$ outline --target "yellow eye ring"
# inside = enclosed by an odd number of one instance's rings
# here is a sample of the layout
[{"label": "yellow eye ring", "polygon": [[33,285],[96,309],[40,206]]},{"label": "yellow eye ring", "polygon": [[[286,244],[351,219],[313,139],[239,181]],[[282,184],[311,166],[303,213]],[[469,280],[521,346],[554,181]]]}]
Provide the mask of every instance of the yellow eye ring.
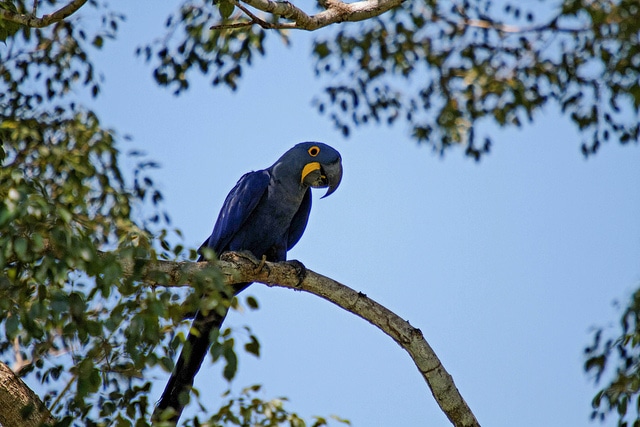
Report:
[{"label": "yellow eye ring", "polygon": [[308,149],[309,156],[316,157],[320,152],[320,148],[317,146],[313,146]]}]

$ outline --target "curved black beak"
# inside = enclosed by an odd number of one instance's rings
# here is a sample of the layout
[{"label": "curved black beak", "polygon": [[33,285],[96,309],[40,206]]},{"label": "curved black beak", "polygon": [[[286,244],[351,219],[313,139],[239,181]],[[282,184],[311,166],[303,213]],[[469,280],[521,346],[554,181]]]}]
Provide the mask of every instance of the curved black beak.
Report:
[{"label": "curved black beak", "polygon": [[338,187],[341,181],[343,172],[342,166],[340,157],[336,162],[321,165],[321,171],[324,185],[317,187],[328,187],[328,190],[322,198],[324,198],[332,194]]}]

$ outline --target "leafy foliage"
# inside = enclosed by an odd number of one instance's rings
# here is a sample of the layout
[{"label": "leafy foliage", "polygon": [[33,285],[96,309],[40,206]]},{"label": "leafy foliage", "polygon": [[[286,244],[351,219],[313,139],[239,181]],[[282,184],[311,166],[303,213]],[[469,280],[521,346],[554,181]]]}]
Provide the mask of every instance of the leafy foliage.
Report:
[{"label": "leafy foliage", "polygon": [[[274,399],[267,401],[261,399],[257,395],[261,388],[260,386],[256,385],[243,390],[238,397],[230,397],[226,403],[203,425],[218,426],[222,425],[231,426],[269,426],[274,427],[278,426],[301,427],[319,427],[328,425],[327,419],[323,417],[313,417],[316,419],[311,423],[307,423],[297,414],[286,409],[284,405],[287,399],[283,398]],[[332,418],[342,424],[351,425],[349,421],[333,416]],[[225,395],[230,396],[229,391]]]},{"label": "leafy foliage", "polygon": [[640,425],[640,289],[633,295],[620,320],[620,333],[613,338],[603,338],[605,331],[601,328],[594,333],[593,344],[585,350],[587,358],[585,365],[585,371],[594,375],[595,382],[599,383],[607,377],[613,378],[595,396],[592,403],[593,407],[592,418],[602,420],[611,412],[615,412],[619,417],[618,426],[623,427]]},{"label": "leafy foliage", "polygon": [[[62,21],[40,31],[22,27],[8,38],[6,49],[0,49],[0,359],[30,381],[40,381],[44,402],[61,425],[145,425],[154,402],[149,402],[150,381],[147,372],[155,366],[168,372],[173,368],[174,352],[185,339],[179,328],[187,315],[198,309],[219,309],[220,294],[226,292],[218,270],[205,270],[192,284],[194,292],[175,291],[161,286],[165,279],[161,274],[140,275],[146,261],[182,256],[182,247],[169,244],[168,215],[159,208],[163,197],[155,188],[150,173],[156,164],[141,157],[133,174],[121,171],[118,145],[124,142],[115,132],[103,127],[95,113],[77,104],[76,93],[83,87],[96,97],[101,86],[88,53],[116,34],[120,16],[104,10],[102,26],[92,33],[73,20]],[[226,362],[225,377],[232,379],[237,368],[233,336],[226,330],[217,343]],[[134,274],[123,275],[123,262],[137,266]],[[254,336],[250,348],[255,353],[260,348]],[[152,212],[145,218],[140,212]]]},{"label": "leafy foliage", "polygon": [[[94,98],[100,94],[100,78],[91,61],[90,53],[115,36],[122,16],[88,2],[102,15],[102,26],[92,30],[83,27],[80,20],[68,19],[36,31],[0,19],[0,31],[7,48],[0,50],[0,361],[13,366],[20,376],[40,383],[38,391],[60,426],[148,425],[154,402],[149,401],[151,370],[172,371],[177,349],[185,342],[185,328],[195,310],[227,310],[220,304],[230,298],[219,271],[214,267],[200,271],[187,290],[167,288],[165,275],[152,271],[142,274],[147,263],[159,259],[196,259],[196,252],[170,242],[180,235],[179,230],[170,230],[170,217],[161,209],[162,195],[154,186],[151,171],[158,166],[135,151],[129,154],[138,161],[134,171],[122,171],[119,147],[127,141],[112,130],[103,128],[97,115],[77,102],[77,94],[84,89]],[[223,377],[230,382],[237,373],[236,333],[227,328],[212,338],[211,359],[223,361]],[[256,412],[271,422],[305,423],[273,402],[257,405],[255,398],[249,405],[227,407],[223,417],[232,417],[231,409]],[[242,333],[245,352],[259,357],[260,341],[247,329]],[[25,3],[2,2],[0,6],[15,11],[25,11]],[[191,36],[196,30],[205,33],[204,21],[195,13]],[[225,84],[232,85],[238,71],[226,70]],[[124,264],[134,265],[134,273],[124,274]],[[247,306],[257,308],[257,301],[249,296]],[[251,43],[259,45],[264,34],[259,33]],[[215,43],[206,47],[212,53],[221,48]],[[201,49],[197,41],[186,48]],[[238,300],[231,300],[232,308],[238,308]],[[204,255],[213,261],[214,255],[206,251]]]},{"label": "leafy foliage", "polygon": [[[5,42],[7,38],[13,36],[17,33],[19,29],[19,25],[12,22],[7,21],[0,19],[0,42]],[[13,12],[18,12],[14,2],[6,0],[0,0],[0,9],[2,9]]]},{"label": "leafy foliage", "polygon": [[267,31],[253,26],[241,31],[213,31],[208,28],[221,16],[226,23],[233,12],[234,7],[231,2],[220,1],[216,7],[209,1],[185,1],[177,14],[168,18],[166,22],[167,36],[154,43],[138,49],[137,53],[144,56],[148,62],[155,58],[158,63],[153,73],[154,78],[159,85],[175,88],[174,93],[178,94],[187,89],[189,85],[187,75],[193,68],[204,74],[213,74],[212,86],[222,85],[234,90],[236,89],[244,67],[252,64],[255,56],[265,54],[265,42]]},{"label": "leafy foliage", "polygon": [[[441,153],[453,146],[463,147],[466,154],[477,160],[491,149],[491,137],[480,133],[486,123],[519,127],[532,120],[550,104],[556,104],[583,135],[582,151],[585,156],[596,152],[603,143],[616,140],[623,144],[639,141],[640,131],[637,120],[640,109],[640,23],[636,18],[640,12],[637,2],[632,0],[565,0],[560,4],[546,4],[540,0],[526,10],[518,2],[482,0],[451,2],[424,0],[404,3],[390,13],[329,32],[315,39],[313,48],[316,74],[328,83],[323,93],[315,97],[314,104],[347,136],[355,127],[373,123],[407,124],[415,140],[429,145]],[[150,61],[155,50],[158,63],[153,75],[160,84],[177,87],[176,94],[188,87],[186,72],[193,68],[213,75],[213,85],[224,84],[235,89],[244,65],[249,65],[256,53],[263,55],[265,30],[255,25],[241,25],[243,19],[231,17],[231,8],[221,1],[218,6],[228,30],[206,31],[216,17],[215,7],[207,2],[186,2],[178,15],[166,22],[172,33],[182,27],[182,38],[174,49],[168,38],[143,50]]]},{"label": "leafy foliage", "polygon": [[[145,425],[154,403],[147,401],[151,384],[146,373],[153,366],[171,372],[176,349],[186,338],[176,330],[187,314],[199,309],[219,309],[221,295],[227,291],[217,270],[203,270],[191,285],[195,291],[186,296],[160,286],[166,279],[161,275],[123,275],[122,262],[135,263],[141,272],[146,260],[172,256],[168,251],[181,252],[163,238],[168,231],[160,230],[160,244],[165,250],[158,255],[152,244],[152,225],[160,222],[163,216],[154,213],[149,220],[133,221],[132,209],[148,200],[157,205],[161,199],[146,171],[151,163],[142,161],[134,173],[134,185],[129,190],[119,169],[115,134],[101,128],[96,117],[90,112],[78,110],[68,117],[62,109],[54,120],[44,113],[35,119],[21,121],[5,119],[0,126],[0,136],[3,142],[0,175],[0,264],[2,268],[0,279],[0,354],[4,362],[16,366],[21,376],[34,376],[48,390],[43,399],[62,425],[108,425],[102,419],[120,425]],[[213,347],[214,356],[225,360],[224,377],[230,380],[236,375],[237,365],[233,336],[226,329]],[[253,335],[247,349],[254,353],[260,351],[257,339]]]},{"label": "leafy foliage", "polygon": [[[371,20],[359,28],[347,28],[315,42],[316,70],[319,75],[329,76],[331,83],[316,101],[319,111],[324,112],[348,135],[351,126],[374,122],[392,123],[403,120],[408,123],[416,140],[427,143],[440,152],[453,145],[462,145],[470,156],[477,159],[490,148],[490,136],[478,139],[477,134],[487,120],[502,126],[521,126],[553,100],[585,136],[582,148],[584,154],[595,153],[602,143],[612,139],[625,143],[638,140],[639,132],[637,117],[640,105],[640,45],[637,1],[565,1],[560,10],[545,10],[540,4],[525,11],[514,2],[507,2],[501,12],[493,1],[441,2],[406,2],[390,15]],[[536,13],[548,15],[537,19]]]}]

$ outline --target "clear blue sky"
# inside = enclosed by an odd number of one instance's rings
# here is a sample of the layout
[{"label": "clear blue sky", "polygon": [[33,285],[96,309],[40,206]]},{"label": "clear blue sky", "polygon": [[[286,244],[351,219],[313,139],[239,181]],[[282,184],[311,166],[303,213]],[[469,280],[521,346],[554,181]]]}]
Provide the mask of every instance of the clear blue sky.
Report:
[{"label": "clear blue sky", "polygon": [[[196,76],[188,93],[178,97],[152,83],[150,66],[134,56],[134,49],[163,34],[163,21],[178,2],[116,2],[128,18],[114,43],[108,43],[97,64],[107,78],[96,106],[105,124],[134,137],[122,150],[143,149],[163,166],[155,175],[174,225],[183,231],[186,244],[196,247],[210,232],[225,195],[244,172],[269,166],[290,146],[304,140],[322,140],[342,152],[345,172],[340,190],[323,201],[316,194],[308,229],[290,257],[369,296],[420,327],[483,426],[589,426],[590,401],[596,390],[582,371],[584,347],[591,342],[590,327],[611,324],[619,318],[612,301],[626,299],[640,282],[640,148],[607,144],[593,159],[585,160],[579,152],[580,134],[552,107],[536,115],[535,123],[520,130],[489,129],[495,142],[492,152],[479,165],[453,150],[442,159],[411,140],[405,128],[368,127],[345,139],[310,104],[322,85],[314,78],[309,46],[311,33],[292,33],[293,48],[285,48],[272,36],[267,57],[245,70],[238,93],[212,89],[206,80]],[[259,298],[261,310],[228,316],[227,324],[238,328],[248,324],[263,343],[261,359],[243,354],[234,390],[256,383],[264,384],[263,397],[289,396],[292,408],[306,416],[337,414],[351,420],[354,426],[449,426],[411,360],[393,341],[365,322],[313,296],[255,285],[246,292]],[[220,367],[205,363],[196,382],[212,407],[227,387],[220,375]],[[158,398],[168,376],[159,373],[152,397]]]}]

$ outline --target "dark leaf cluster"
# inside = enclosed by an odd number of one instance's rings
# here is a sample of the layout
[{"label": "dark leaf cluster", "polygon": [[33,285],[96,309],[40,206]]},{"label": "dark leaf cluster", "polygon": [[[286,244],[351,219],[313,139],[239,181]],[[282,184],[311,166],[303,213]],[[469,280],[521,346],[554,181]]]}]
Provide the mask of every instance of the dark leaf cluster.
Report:
[{"label": "dark leaf cluster", "polygon": [[[313,421],[307,422],[296,413],[286,408],[287,398],[280,398],[264,400],[258,396],[262,386],[256,385],[243,389],[239,395],[233,397],[230,391],[224,394],[227,400],[215,414],[207,420],[202,422],[196,417],[186,425],[201,426],[252,426],[277,427],[281,426],[294,427],[319,427],[329,425],[329,421],[326,417],[315,416]],[[348,420],[333,416],[332,419],[344,425],[352,425]]]},{"label": "dark leaf cluster", "polygon": [[[181,246],[171,246],[165,229],[160,230],[157,240],[161,248],[156,249],[152,232],[146,220],[137,220],[132,213],[148,199],[155,206],[162,199],[147,172],[153,162],[141,161],[134,173],[133,186],[128,186],[120,169],[115,133],[102,128],[94,113],[77,108],[51,119],[45,112],[30,120],[4,120],[0,126],[1,149],[0,166],[0,309],[0,357],[23,377],[37,379],[47,391],[42,399],[62,425],[145,425],[154,403],[149,401],[150,382],[147,372],[154,366],[170,373],[176,350],[184,341],[184,334],[177,328],[195,310],[217,310],[227,290],[216,268],[204,269],[191,283],[192,292],[177,292],[165,287],[167,276],[146,268],[148,263],[159,258],[173,258],[182,252]],[[236,375],[237,363],[233,338],[227,329],[212,348],[214,359],[225,359],[224,377],[230,380]],[[245,350],[258,355],[259,343],[251,333]],[[151,226],[162,222],[155,213],[148,222]],[[133,273],[123,266],[134,265]]]},{"label": "dark leaf cluster", "polygon": [[[324,91],[312,101],[319,112],[326,115],[346,137],[354,127],[377,123],[407,125],[416,141],[427,144],[440,153],[453,146],[461,147],[467,155],[477,160],[491,149],[492,139],[483,130],[487,123],[520,128],[553,104],[575,125],[583,138],[581,149],[585,156],[595,153],[603,143],[613,140],[622,144],[637,143],[640,133],[638,122],[640,107],[640,37],[639,4],[633,0],[565,0],[559,4],[539,0],[529,7],[513,1],[468,0],[454,2],[422,1],[408,2],[386,14],[328,32],[314,40],[315,73],[327,83]],[[250,65],[255,54],[264,55],[266,31],[258,25],[251,25],[240,15],[234,17],[232,2],[185,2],[179,13],[166,21],[168,36],[138,52],[157,63],[153,75],[159,84],[170,86],[178,93],[188,88],[188,71],[195,70],[214,76],[211,83],[236,88],[244,66]],[[217,23],[226,29],[209,30],[212,23]]]},{"label": "dark leaf cluster", "polygon": [[585,353],[587,357],[584,368],[587,373],[592,374],[596,384],[605,383],[603,388],[597,393],[592,402],[593,409],[591,418],[603,421],[610,413],[616,413],[619,427],[640,426],[640,289],[633,295],[628,305],[623,311],[619,324],[619,333],[615,332],[613,337],[607,337],[608,330],[600,328],[595,331],[592,345],[586,348]]},{"label": "dark leaf cluster", "polygon": [[409,125],[416,140],[428,144],[441,153],[451,146],[462,146],[466,153],[476,159],[489,150],[491,143],[489,135],[479,136],[483,123],[520,127],[524,122],[530,122],[550,103],[556,104],[584,135],[582,150],[585,155],[596,152],[605,141],[616,140],[623,144],[639,141],[640,81],[640,7],[636,1],[566,1],[559,7],[539,4],[534,10],[524,10],[518,2],[507,2],[502,11],[491,1],[440,2],[427,0],[405,3],[391,14],[370,20],[357,27],[349,27],[315,41],[316,72],[328,82],[325,93],[314,100],[319,112],[326,114],[346,136],[352,127],[372,123],[394,123],[403,121]]},{"label": "dark leaf cluster", "polygon": [[219,2],[216,6],[210,1],[201,1],[188,1],[182,4],[179,12],[169,17],[165,23],[167,34],[161,39],[136,51],[148,61],[156,63],[153,75],[158,85],[172,87],[176,95],[189,88],[188,74],[193,70],[212,75],[212,86],[225,86],[233,90],[237,88],[244,67],[252,65],[256,55],[265,55],[265,41],[267,32],[260,27],[250,26],[238,31],[209,30],[211,26],[221,14],[226,23],[234,9],[231,2]]},{"label": "dark leaf cluster", "polygon": [[[23,27],[6,34],[0,53],[0,360],[30,382],[39,381],[42,399],[61,425],[145,425],[155,402],[149,401],[150,381],[147,372],[154,367],[170,372],[176,350],[185,339],[179,328],[190,312],[215,308],[224,289],[219,272],[207,271],[192,282],[193,291],[175,291],[162,286],[168,278],[144,269],[149,261],[184,256],[183,246],[171,244],[168,214],[161,210],[162,195],[155,187],[151,173],[157,165],[138,153],[132,153],[138,162],[131,174],[121,169],[122,155],[118,147],[126,141],[112,130],[104,128],[96,114],[78,103],[77,93],[87,89],[92,97],[100,94],[100,78],[91,61],[90,52],[115,36],[122,16],[98,8],[96,3],[88,3],[103,15],[96,29],[84,28],[80,20],[68,19],[38,30]],[[222,339],[226,361],[233,360],[233,338]],[[10,3],[20,12],[25,9],[24,3],[2,2],[4,9]],[[225,376],[230,379],[235,374],[237,363],[230,364]],[[258,352],[258,343],[254,336],[247,350]],[[134,265],[134,272],[124,268],[124,264]]]}]

